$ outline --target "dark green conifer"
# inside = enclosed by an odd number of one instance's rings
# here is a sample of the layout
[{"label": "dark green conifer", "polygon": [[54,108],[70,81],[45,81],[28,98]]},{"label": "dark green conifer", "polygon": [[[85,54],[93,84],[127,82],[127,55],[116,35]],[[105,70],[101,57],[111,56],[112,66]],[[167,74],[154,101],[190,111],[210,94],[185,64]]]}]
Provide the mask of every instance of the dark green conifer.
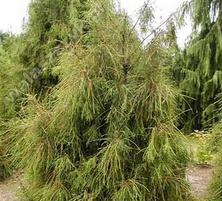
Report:
[{"label": "dark green conifer", "polygon": [[82,20],[80,20],[82,17],[82,12],[88,9],[87,7],[86,0],[40,0],[35,0],[30,3],[29,10],[29,20],[24,26],[24,32],[21,37],[23,38],[24,47],[20,55],[21,61],[25,69],[31,70],[37,68],[41,70],[42,72],[41,76],[32,84],[32,89],[35,93],[40,94],[48,90],[51,86],[58,84],[58,77],[52,75],[52,69],[57,63],[57,59],[61,52],[63,46],[71,41],[77,41],[82,33],[84,24]]},{"label": "dark green conifer", "polygon": [[183,119],[184,128],[186,132],[191,132],[195,129],[202,129],[207,128],[218,120],[215,114],[215,111],[218,107],[217,96],[221,93],[222,83],[222,71],[221,67],[222,57],[222,31],[221,23],[222,25],[221,0],[211,0],[207,1],[203,0],[194,0],[185,5],[185,11],[189,13],[193,22],[194,28],[193,33],[189,42],[182,54],[176,57],[176,63],[174,68],[175,76],[184,95],[183,99],[181,101],[183,111],[185,111]]}]

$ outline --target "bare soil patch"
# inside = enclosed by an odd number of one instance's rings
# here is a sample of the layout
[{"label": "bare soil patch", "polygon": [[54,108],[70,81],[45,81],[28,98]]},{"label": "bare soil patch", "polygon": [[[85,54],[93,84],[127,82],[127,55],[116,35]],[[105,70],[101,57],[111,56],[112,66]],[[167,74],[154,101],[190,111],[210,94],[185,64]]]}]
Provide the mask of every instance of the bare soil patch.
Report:
[{"label": "bare soil patch", "polygon": [[191,186],[191,195],[196,198],[201,199],[203,199],[204,198],[211,181],[213,174],[213,166],[209,165],[193,165],[188,168],[186,173],[186,177]]},{"label": "bare soil patch", "polygon": [[14,201],[18,200],[17,193],[20,189],[21,189],[22,185],[21,181],[22,175],[23,174],[19,173],[17,174],[11,178],[8,179],[3,182],[0,183],[0,201]]}]

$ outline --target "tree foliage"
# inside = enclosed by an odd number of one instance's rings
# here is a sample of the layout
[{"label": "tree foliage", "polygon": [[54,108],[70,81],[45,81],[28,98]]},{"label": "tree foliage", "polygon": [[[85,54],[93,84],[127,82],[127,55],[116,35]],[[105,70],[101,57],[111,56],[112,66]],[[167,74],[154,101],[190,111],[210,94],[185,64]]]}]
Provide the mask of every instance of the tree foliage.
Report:
[{"label": "tree foliage", "polygon": [[[31,2],[29,8],[29,21],[26,23],[22,34],[15,36],[13,34],[0,32],[0,105],[0,121],[1,127],[0,144],[2,151],[1,158],[7,158],[11,156],[11,150],[6,148],[10,147],[14,136],[11,136],[5,133],[5,124],[11,119],[19,115],[21,107],[27,103],[22,101],[27,97],[26,94],[31,93],[37,94],[38,97],[43,97],[43,93],[46,93],[49,87],[58,82],[58,78],[53,76],[51,72],[53,66],[57,63],[57,59],[63,46],[71,41],[78,40],[79,33],[83,32],[82,28],[84,23],[80,24],[81,12],[88,7],[82,5],[85,5],[85,1],[59,1],[37,0]],[[4,162],[5,166],[11,166],[11,164]],[[0,170],[2,172],[9,168],[4,168],[4,170]]]},{"label": "tree foliage", "polygon": [[21,78],[22,78],[23,68],[19,60],[18,54],[20,47],[21,42],[19,37],[11,35],[6,38],[0,47],[0,79],[1,77],[0,84],[0,102],[1,106],[0,111],[0,118],[6,119],[10,119],[13,115],[15,115],[18,110],[19,104],[19,102],[14,96],[18,95],[19,91],[19,87],[18,84]]},{"label": "tree foliage", "polygon": [[[176,103],[177,91],[166,76],[166,68],[170,65],[168,52],[171,41],[168,32],[160,31],[147,46],[143,47],[132,24],[126,14],[117,11],[111,1],[91,1],[87,2],[81,13],[70,19],[75,21],[82,20],[83,30],[79,34],[79,39],[68,42],[63,48],[60,55],[50,70],[53,77],[58,77],[59,82],[52,90],[45,99],[30,96],[25,105],[20,112],[20,116],[4,123],[4,136],[11,136],[10,153],[25,171],[26,179],[28,184],[22,200],[46,201],[87,200],[137,200],[180,201],[187,200],[187,194],[188,186],[185,180],[184,172],[189,158],[186,148],[185,138],[175,126],[177,115]],[[55,27],[62,33],[61,27],[63,22],[60,17],[67,22],[70,16],[62,15],[63,8],[44,0],[36,0],[30,6],[40,5],[39,10],[34,12],[30,10],[30,26],[42,27],[44,43],[38,48],[40,37],[34,37],[33,45],[25,48],[31,48],[27,60],[31,66],[39,62],[39,58],[46,54],[50,39],[54,40],[54,31]],[[50,16],[54,19],[57,15],[48,15],[46,24],[44,11],[53,7],[53,13],[59,14],[59,20],[51,21]],[[73,1],[67,1],[66,11],[73,8]],[[37,15],[39,22],[35,24],[31,23]],[[45,30],[47,22],[51,23],[50,30]],[[53,44],[50,48],[54,49],[59,44]],[[33,62],[31,58],[38,59]],[[59,0],[58,4],[64,2]],[[50,3],[45,6],[45,2]]]},{"label": "tree foliage", "polygon": [[221,1],[217,0],[206,1],[198,0],[194,0],[185,5],[184,10],[190,14],[193,21],[194,31],[190,41],[182,54],[179,53],[175,60],[175,65],[174,74],[182,91],[183,91],[184,97],[181,101],[183,111],[187,111],[184,115],[184,128],[188,133],[194,129],[201,129],[209,127],[213,123],[219,119],[215,116],[215,111],[218,107],[216,96],[221,93],[222,82],[221,77],[222,73],[220,65],[222,60],[222,56],[221,54],[222,50],[221,5]]},{"label": "tree foliage", "polygon": [[57,59],[61,52],[61,48],[67,43],[74,40],[75,41],[79,39],[79,34],[83,33],[83,24],[80,20],[82,16],[82,12],[87,9],[86,1],[72,0],[57,0],[53,1],[47,0],[35,0],[30,3],[29,10],[29,20],[25,27],[24,34],[21,36],[23,40],[24,46],[23,50],[21,52],[20,57],[23,64],[24,68],[31,70],[37,68],[41,70],[43,74],[33,83],[32,88],[35,93],[39,94],[46,91],[50,87],[58,83],[58,77],[54,77],[51,73],[53,66],[57,65]]},{"label": "tree foliage", "polygon": [[21,42],[19,37],[7,33],[3,33],[2,35],[4,39],[0,45],[0,106],[1,104],[0,111],[0,151],[1,149],[0,156],[0,179],[4,179],[9,176],[10,176],[11,172],[11,168],[12,164],[10,163],[8,151],[8,142],[10,145],[10,141],[8,137],[3,135],[2,131],[4,130],[4,122],[8,121],[16,115],[19,110],[21,103],[20,94],[19,90],[21,83],[20,82],[22,75],[23,70],[22,66],[19,62],[18,52],[19,52]]},{"label": "tree foliage", "polygon": [[215,125],[211,131],[211,139],[209,142],[208,150],[216,156],[216,158],[214,166],[214,173],[210,186],[208,190],[209,191],[208,198],[209,201],[217,201],[221,200],[222,193],[221,188],[221,184],[220,186],[221,180],[221,176],[222,168],[221,170],[222,154],[221,150],[222,140],[222,126],[221,121]]}]

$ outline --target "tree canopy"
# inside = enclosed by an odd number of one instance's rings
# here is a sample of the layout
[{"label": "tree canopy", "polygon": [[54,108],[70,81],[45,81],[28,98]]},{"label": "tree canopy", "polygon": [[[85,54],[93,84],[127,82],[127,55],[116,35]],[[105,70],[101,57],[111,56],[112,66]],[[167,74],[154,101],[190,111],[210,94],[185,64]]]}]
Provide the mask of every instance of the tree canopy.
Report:
[{"label": "tree canopy", "polygon": [[188,12],[191,17],[194,27],[191,39],[183,52],[178,54],[175,60],[174,74],[182,91],[184,96],[181,101],[183,111],[185,111],[183,121],[184,128],[187,132],[191,132],[194,129],[201,129],[208,128],[219,119],[218,118],[214,110],[218,109],[218,96],[221,92],[222,76],[221,66],[222,58],[221,52],[222,48],[221,15],[221,1],[216,0],[210,1],[194,0],[184,5],[184,12]]}]

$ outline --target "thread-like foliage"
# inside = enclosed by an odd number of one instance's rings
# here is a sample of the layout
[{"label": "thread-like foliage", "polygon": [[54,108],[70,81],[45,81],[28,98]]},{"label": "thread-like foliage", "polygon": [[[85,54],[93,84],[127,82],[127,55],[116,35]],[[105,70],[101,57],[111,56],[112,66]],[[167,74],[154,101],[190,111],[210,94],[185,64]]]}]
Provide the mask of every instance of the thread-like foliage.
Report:
[{"label": "thread-like foliage", "polygon": [[84,12],[82,18],[88,26],[87,32],[82,33],[79,41],[70,43],[64,48],[63,53],[59,58],[58,65],[53,68],[53,75],[58,76],[60,81],[44,101],[30,98],[27,105],[21,111],[21,117],[6,123],[5,135],[13,136],[11,150],[14,160],[20,161],[21,166],[25,171],[27,186],[22,200],[45,201],[60,201],[119,200],[144,201],[148,200],[159,201],[185,201],[188,188],[184,174],[189,157],[186,148],[185,139],[174,124],[176,120],[176,90],[167,78],[165,72],[165,68],[169,61],[162,57],[167,51],[168,41],[163,42],[164,34],[158,35],[144,48],[128,18],[125,14],[116,11],[111,1],[89,1],[88,5],[90,9]]},{"label": "thread-like foliage", "polygon": [[221,168],[222,160],[221,162],[222,156],[221,148],[222,140],[222,126],[221,122],[218,122],[213,128],[211,132],[211,140],[209,144],[209,150],[213,153],[215,154],[216,158],[215,162],[214,173],[210,186],[208,190],[209,191],[208,196],[209,194],[208,199],[210,201],[217,201],[221,200],[222,196],[221,181],[222,180],[221,175],[222,170]]},{"label": "thread-like foliage", "polygon": [[0,120],[1,124],[0,135],[0,145],[2,149],[1,162],[11,155],[10,149],[6,150],[11,144],[10,140],[14,141],[13,136],[7,135],[7,128],[9,127],[4,125],[10,120],[17,116],[22,106],[22,100],[26,95],[28,93],[33,93],[41,98],[50,87],[58,82],[58,76],[54,77],[51,72],[53,67],[57,63],[57,59],[61,53],[62,47],[72,41],[77,41],[82,33],[83,31],[83,22],[79,20],[82,16],[81,12],[88,9],[84,1],[73,0],[69,1],[65,0],[63,1],[36,0],[31,2],[29,8],[29,21],[24,26],[23,33],[17,36],[7,33],[0,32],[0,105]]},{"label": "thread-like foliage", "polygon": [[4,122],[9,120],[16,115],[19,110],[21,103],[21,98],[24,94],[20,94],[20,87],[25,86],[23,85],[27,83],[20,83],[23,71],[17,55],[20,45],[20,38],[11,34],[3,33],[1,39],[2,37],[2,42],[0,42],[0,106],[1,104],[0,111],[0,150],[1,148],[0,157],[0,179],[4,179],[11,174],[11,167],[12,165],[9,159],[9,154],[7,150],[8,146],[10,142],[9,138],[5,137],[2,131],[5,129]]}]

